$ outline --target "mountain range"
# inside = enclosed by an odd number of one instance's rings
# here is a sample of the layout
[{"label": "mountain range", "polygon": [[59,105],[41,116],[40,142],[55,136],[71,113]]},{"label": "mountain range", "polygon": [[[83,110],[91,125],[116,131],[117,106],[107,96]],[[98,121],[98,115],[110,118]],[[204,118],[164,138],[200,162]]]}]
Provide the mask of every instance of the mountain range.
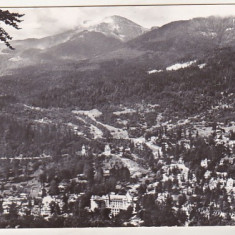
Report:
[{"label": "mountain range", "polygon": [[117,16],[112,16],[110,17],[106,17],[103,21],[97,22],[85,22],[74,29],[55,35],[39,39],[31,38],[29,39],[13,41],[12,46],[17,49],[15,51],[11,51],[3,46],[0,48],[1,52],[0,65],[2,74],[9,72],[8,69],[37,64],[40,63],[50,63],[59,60],[73,60],[77,61],[89,58],[115,50],[122,47],[125,42],[138,36],[147,31],[145,28],[123,17]]},{"label": "mountain range", "polygon": [[[164,71],[177,70],[184,67],[185,76],[192,76],[187,67],[197,68],[196,73],[200,73],[201,70],[207,71],[212,66],[221,64],[220,54],[224,59],[224,53],[228,58],[233,57],[235,42],[235,26],[233,17],[219,18],[221,17],[197,18],[190,20],[172,22],[161,27],[153,27],[149,30],[123,17],[117,16],[112,16],[98,22],[86,22],[74,29],[55,35],[39,39],[30,39],[13,41],[12,45],[17,49],[13,51],[2,46],[0,58],[1,84],[0,93],[13,95],[18,100],[36,104],[40,106],[42,98],[46,100],[43,104],[50,102],[55,106],[58,98],[64,97],[64,105],[78,105],[77,101],[71,102],[79,97],[83,107],[84,103],[103,104],[113,98],[112,102],[121,102],[120,95],[124,97],[129,91],[130,95],[125,99],[131,102],[138,100],[138,94],[144,92],[146,97],[156,97],[151,82],[144,87],[144,83],[152,76],[158,77],[156,86],[160,87],[160,78]],[[95,98],[95,95],[107,98],[99,100]],[[94,97],[87,98],[91,93]],[[130,85],[134,82],[136,87]],[[122,94],[127,89],[129,90]]]},{"label": "mountain range", "polygon": [[73,61],[78,61],[90,59],[91,62],[104,61],[112,59],[120,59],[125,60],[130,58],[143,65],[154,66],[159,69],[180,61],[201,58],[214,49],[231,46],[235,46],[235,30],[233,17],[221,18],[217,17],[201,18],[197,18],[190,20],[172,22],[161,27],[153,27],[149,30],[123,17],[114,15],[116,16],[107,17],[101,21],[97,22],[85,22],[74,29],[55,35],[39,39],[29,39],[14,41],[11,43],[16,49],[14,52],[1,45],[1,49],[0,65],[2,74],[9,74],[9,69],[32,65],[36,65],[46,63],[58,63],[62,61],[65,63]]}]

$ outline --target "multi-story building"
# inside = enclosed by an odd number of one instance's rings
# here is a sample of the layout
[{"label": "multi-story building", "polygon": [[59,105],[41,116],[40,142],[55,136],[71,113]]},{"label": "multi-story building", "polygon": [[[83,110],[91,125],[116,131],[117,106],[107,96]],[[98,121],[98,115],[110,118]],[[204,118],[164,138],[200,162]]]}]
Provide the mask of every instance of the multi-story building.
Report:
[{"label": "multi-story building", "polygon": [[128,191],[126,195],[116,195],[115,193],[111,193],[107,195],[100,196],[92,195],[91,199],[90,200],[90,207],[91,211],[93,211],[97,208],[107,208],[111,210],[111,214],[115,216],[122,210],[127,210],[129,206],[133,207],[133,209],[135,205],[134,204],[133,198]]}]

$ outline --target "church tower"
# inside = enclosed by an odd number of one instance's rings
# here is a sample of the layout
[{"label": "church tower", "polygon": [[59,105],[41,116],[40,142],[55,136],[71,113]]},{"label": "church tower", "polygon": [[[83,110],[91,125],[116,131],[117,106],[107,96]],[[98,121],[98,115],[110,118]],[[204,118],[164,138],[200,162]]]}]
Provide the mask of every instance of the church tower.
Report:
[{"label": "church tower", "polygon": [[85,145],[82,146],[81,154],[82,156],[86,156],[87,155]]}]

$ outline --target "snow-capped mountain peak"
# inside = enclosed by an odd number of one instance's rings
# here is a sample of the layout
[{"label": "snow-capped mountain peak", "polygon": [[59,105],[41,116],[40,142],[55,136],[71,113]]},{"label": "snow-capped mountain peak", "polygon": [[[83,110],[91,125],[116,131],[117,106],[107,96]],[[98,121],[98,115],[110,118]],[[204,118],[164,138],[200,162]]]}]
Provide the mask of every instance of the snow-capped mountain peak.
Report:
[{"label": "snow-capped mountain peak", "polygon": [[97,20],[93,21],[84,21],[81,26],[83,28],[87,30],[92,31],[100,32],[108,36],[114,37],[119,39],[123,41],[127,41],[132,39],[142,34],[148,30],[144,28],[143,27],[121,16],[113,15],[114,16],[109,16],[102,19]]}]

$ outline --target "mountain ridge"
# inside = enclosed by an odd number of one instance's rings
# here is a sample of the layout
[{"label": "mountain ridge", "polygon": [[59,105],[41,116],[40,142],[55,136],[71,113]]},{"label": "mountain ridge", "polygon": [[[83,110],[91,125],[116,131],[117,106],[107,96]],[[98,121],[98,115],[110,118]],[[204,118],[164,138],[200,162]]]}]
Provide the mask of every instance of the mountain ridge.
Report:
[{"label": "mountain ridge", "polygon": [[[214,50],[218,48],[235,46],[235,36],[234,17],[220,17],[196,18],[189,20],[183,20],[171,22],[160,27],[154,28],[149,31],[143,30],[141,26],[123,17],[114,15],[106,18],[102,21],[86,24],[89,26],[85,31],[83,27],[40,39],[29,39],[17,41],[13,41],[12,45],[17,48],[14,52],[7,49],[2,50],[2,54],[0,60],[0,66],[2,70],[2,74],[7,74],[11,68],[17,68],[34,64],[49,63],[53,64],[58,63],[62,63],[66,64],[72,62],[76,63],[81,60],[89,60],[89,64],[99,64],[103,61],[114,60],[126,61],[130,60],[138,66],[153,67],[157,69],[162,69],[175,63],[199,60]],[[121,40],[120,34],[123,30],[128,34],[130,30],[122,29],[123,24],[130,24],[133,30],[139,35],[130,40]],[[87,40],[82,40],[83,36]]]}]

